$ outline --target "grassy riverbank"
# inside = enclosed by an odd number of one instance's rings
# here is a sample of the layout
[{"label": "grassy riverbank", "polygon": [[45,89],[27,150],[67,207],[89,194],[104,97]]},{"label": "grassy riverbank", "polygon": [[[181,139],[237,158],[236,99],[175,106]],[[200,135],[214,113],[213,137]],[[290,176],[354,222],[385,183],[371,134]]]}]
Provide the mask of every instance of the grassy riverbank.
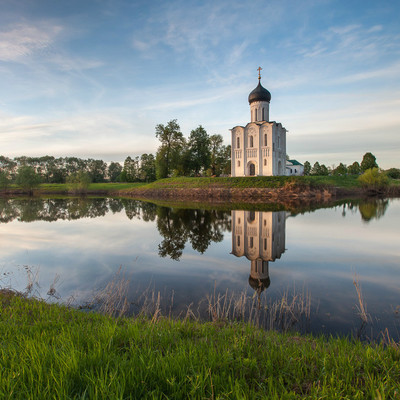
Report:
[{"label": "grassy riverbank", "polygon": [[0,356],[1,368],[0,397],[5,399],[80,398],[124,399],[133,398],[198,399],[202,398],[239,399],[332,398],[336,399],[347,398],[355,399],[368,398],[386,399],[400,397],[400,349],[395,343],[385,347],[365,344],[345,339],[328,339],[269,332],[241,323],[177,321],[162,318],[144,319],[116,319],[93,313],[86,313],[13,295],[9,291],[0,294]]},{"label": "grassy riverbank", "polygon": [[145,186],[152,189],[157,188],[201,188],[210,187],[233,188],[280,188],[290,185],[318,187],[324,188],[329,186],[336,187],[356,188],[360,187],[359,183],[356,176],[345,176],[341,177],[335,176],[302,176],[298,177],[280,176],[262,177],[236,177],[194,178],[184,177],[170,178],[159,180]]},{"label": "grassy riverbank", "polygon": [[[126,191],[128,192],[133,189],[183,189],[226,188],[238,189],[253,188],[269,188],[273,189],[286,187],[291,189],[295,187],[304,188],[324,189],[329,188],[350,189],[359,190],[361,185],[356,176],[348,175],[350,176],[302,176],[248,177],[179,177],[162,179],[149,183],[138,182],[130,183],[123,182],[115,183],[91,183],[88,188],[88,192],[104,192],[110,194],[117,192]],[[67,193],[69,189],[67,184],[42,184],[34,191],[36,194],[47,193]],[[400,187],[400,180],[389,179],[389,187]],[[9,187],[7,191],[13,193],[21,190],[14,184]]]},{"label": "grassy riverbank", "polygon": [[[380,195],[395,197],[400,195],[400,180],[389,179],[388,186],[378,192],[374,189],[369,190],[362,187],[356,176],[277,176],[273,177],[181,177],[161,179],[150,183],[137,182],[133,183],[91,183],[88,188],[77,195],[117,196],[151,200],[186,201],[201,201],[210,203],[227,202],[261,203],[299,200],[303,201],[324,202],[335,200]],[[66,184],[42,184],[32,192],[35,196],[76,195]],[[0,191],[0,195],[7,196],[15,196],[28,194],[15,185],[11,185],[7,190]]]}]

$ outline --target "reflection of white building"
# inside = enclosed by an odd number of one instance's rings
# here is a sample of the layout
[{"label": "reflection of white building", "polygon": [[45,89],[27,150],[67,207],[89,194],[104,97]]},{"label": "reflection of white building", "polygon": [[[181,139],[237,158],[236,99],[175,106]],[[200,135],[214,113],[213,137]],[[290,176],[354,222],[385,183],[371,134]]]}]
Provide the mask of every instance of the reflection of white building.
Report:
[{"label": "reflection of white building", "polygon": [[232,253],[238,257],[244,256],[251,261],[251,270],[249,278],[249,283],[251,287],[260,293],[270,285],[268,266],[268,262],[280,257],[285,252],[285,212],[271,212],[241,211],[231,210],[232,224]]}]

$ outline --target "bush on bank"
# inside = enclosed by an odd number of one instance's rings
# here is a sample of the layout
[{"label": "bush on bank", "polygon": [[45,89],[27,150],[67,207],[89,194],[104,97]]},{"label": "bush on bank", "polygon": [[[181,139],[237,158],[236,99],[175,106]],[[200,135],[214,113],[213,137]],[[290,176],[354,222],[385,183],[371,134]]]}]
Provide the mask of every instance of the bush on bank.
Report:
[{"label": "bush on bank", "polygon": [[6,291],[0,295],[0,356],[1,368],[0,397],[18,399],[54,398],[61,399],[78,398],[131,399],[144,398],[160,398],[183,399],[189,398],[252,399],[266,398],[275,399],[298,398],[397,398],[400,394],[400,351],[396,343],[386,347],[364,344],[344,338],[318,338],[263,331],[244,323],[202,323],[194,321],[176,321],[160,318],[155,320],[126,318],[116,319],[93,313],[86,313],[57,305],[49,305],[41,301],[28,300]]}]

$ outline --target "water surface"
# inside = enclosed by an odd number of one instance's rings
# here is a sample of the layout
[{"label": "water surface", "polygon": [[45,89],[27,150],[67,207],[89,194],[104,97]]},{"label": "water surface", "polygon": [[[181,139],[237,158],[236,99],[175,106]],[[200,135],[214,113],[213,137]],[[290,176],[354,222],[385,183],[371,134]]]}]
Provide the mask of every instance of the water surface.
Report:
[{"label": "water surface", "polygon": [[0,286],[23,290],[31,280],[34,284],[30,293],[48,299],[48,292],[63,300],[74,299],[76,303],[82,303],[93,296],[94,291],[107,285],[121,266],[130,282],[128,297],[133,302],[143,291],[159,293],[165,308],[176,314],[185,310],[190,303],[195,306],[212,293],[246,293],[262,300],[274,301],[280,299],[285,292],[309,293],[311,297],[311,318],[305,330],[316,333],[355,334],[361,328],[357,308],[359,304],[353,280],[358,277],[370,321],[363,331],[364,337],[376,337],[387,327],[392,337],[399,338],[400,284],[400,253],[398,228],[400,221],[400,199],[349,202],[333,207],[301,212],[287,211],[184,209],[163,207],[137,201],[100,198],[92,199],[72,199],[0,199]]}]

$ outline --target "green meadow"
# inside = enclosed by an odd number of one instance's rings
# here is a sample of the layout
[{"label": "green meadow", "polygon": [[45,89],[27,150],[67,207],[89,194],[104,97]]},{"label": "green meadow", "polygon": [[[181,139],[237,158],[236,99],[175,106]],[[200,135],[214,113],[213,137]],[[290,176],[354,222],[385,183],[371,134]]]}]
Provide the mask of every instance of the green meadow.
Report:
[{"label": "green meadow", "polygon": [[353,339],[316,337],[262,330],[249,324],[223,321],[204,322],[166,318],[155,315],[151,318],[146,317],[115,318],[91,312],[85,312],[63,306],[25,298],[8,291],[2,291],[0,298],[0,398],[5,399],[271,399],[313,398],[318,399],[395,399],[400,397],[400,346],[387,339],[385,345],[366,344]]}]

